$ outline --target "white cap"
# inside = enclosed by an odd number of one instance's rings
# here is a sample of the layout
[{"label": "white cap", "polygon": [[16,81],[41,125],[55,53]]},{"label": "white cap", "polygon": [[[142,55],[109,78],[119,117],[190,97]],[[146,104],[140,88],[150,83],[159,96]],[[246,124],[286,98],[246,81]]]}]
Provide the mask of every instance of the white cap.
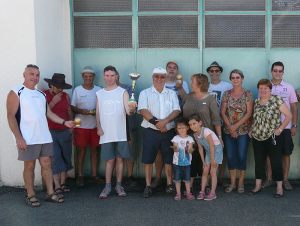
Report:
[{"label": "white cap", "polygon": [[84,68],[81,72],[82,76],[84,73],[90,73],[95,75],[95,72],[91,66],[88,66],[84,67]]},{"label": "white cap", "polygon": [[157,67],[153,69],[153,74],[167,74],[167,71],[162,67]]}]

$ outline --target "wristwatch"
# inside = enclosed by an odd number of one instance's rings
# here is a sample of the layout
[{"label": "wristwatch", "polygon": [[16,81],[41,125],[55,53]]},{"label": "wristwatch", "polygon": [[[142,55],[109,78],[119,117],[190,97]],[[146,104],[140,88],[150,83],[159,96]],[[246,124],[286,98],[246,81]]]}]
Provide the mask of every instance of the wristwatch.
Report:
[{"label": "wristwatch", "polygon": [[293,126],[292,124],[292,128],[297,128],[297,125],[295,123]]}]

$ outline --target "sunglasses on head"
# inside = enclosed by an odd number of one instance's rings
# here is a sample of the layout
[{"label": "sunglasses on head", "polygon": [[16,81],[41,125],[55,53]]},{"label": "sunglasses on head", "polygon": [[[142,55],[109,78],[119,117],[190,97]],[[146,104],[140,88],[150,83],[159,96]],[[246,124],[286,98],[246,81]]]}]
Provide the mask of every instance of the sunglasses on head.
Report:
[{"label": "sunglasses on head", "polygon": [[25,67],[28,68],[33,68],[38,69],[40,68],[36,65],[32,64],[29,64]]}]

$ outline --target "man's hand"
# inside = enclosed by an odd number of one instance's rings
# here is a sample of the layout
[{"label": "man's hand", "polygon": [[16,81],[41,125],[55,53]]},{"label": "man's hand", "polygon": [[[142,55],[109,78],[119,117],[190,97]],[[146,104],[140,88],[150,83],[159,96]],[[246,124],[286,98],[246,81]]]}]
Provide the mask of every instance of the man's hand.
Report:
[{"label": "man's hand", "polygon": [[64,92],[61,92],[57,94],[52,98],[51,103],[54,107],[61,99],[63,94],[63,93]]},{"label": "man's hand", "polygon": [[166,127],[166,126],[168,122],[167,120],[157,120],[157,122],[155,126],[162,132],[166,130],[167,130]]},{"label": "man's hand", "polygon": [[23,137],[16,139],[16,142],[18,150],[23,151],[25,151],[27,147],[26,141],[23,139]]},{"label": "man's hand", "polygon": [[102,127],[98,127],[97,130],[97,135],[99,136],[103,136],[104,135],[104,131],[103,131]]},{"label": "man's hand", "polygon": [[292,127],[291,130],[291,135],[294,136],[296,135],[297,129],[298,128]]},{"label": "man's hand", "polygon": [[135,101],[129,101],[128,104],[128,108],[129,106],[130,113],[134,113],[136,110],[137,106],[137,102]]},{"label": "man's hand", "polygon": [[72,120],[68,121],[66,121],[65,120],[64,125],[69,128],[74,128],[75,126],[75,125],[74,121],[70,121]]}]

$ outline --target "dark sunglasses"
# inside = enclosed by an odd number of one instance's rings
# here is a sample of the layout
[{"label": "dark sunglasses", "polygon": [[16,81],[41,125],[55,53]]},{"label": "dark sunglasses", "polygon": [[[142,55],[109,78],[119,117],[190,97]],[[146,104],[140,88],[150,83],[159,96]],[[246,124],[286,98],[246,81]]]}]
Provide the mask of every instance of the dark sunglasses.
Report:
[{"label": "dark sunglasses", "polygon": [[217,69],[216,70],[212,69],[208,71],[211,73],[215,73],[213,72],[217,73],[221,71]]}]

